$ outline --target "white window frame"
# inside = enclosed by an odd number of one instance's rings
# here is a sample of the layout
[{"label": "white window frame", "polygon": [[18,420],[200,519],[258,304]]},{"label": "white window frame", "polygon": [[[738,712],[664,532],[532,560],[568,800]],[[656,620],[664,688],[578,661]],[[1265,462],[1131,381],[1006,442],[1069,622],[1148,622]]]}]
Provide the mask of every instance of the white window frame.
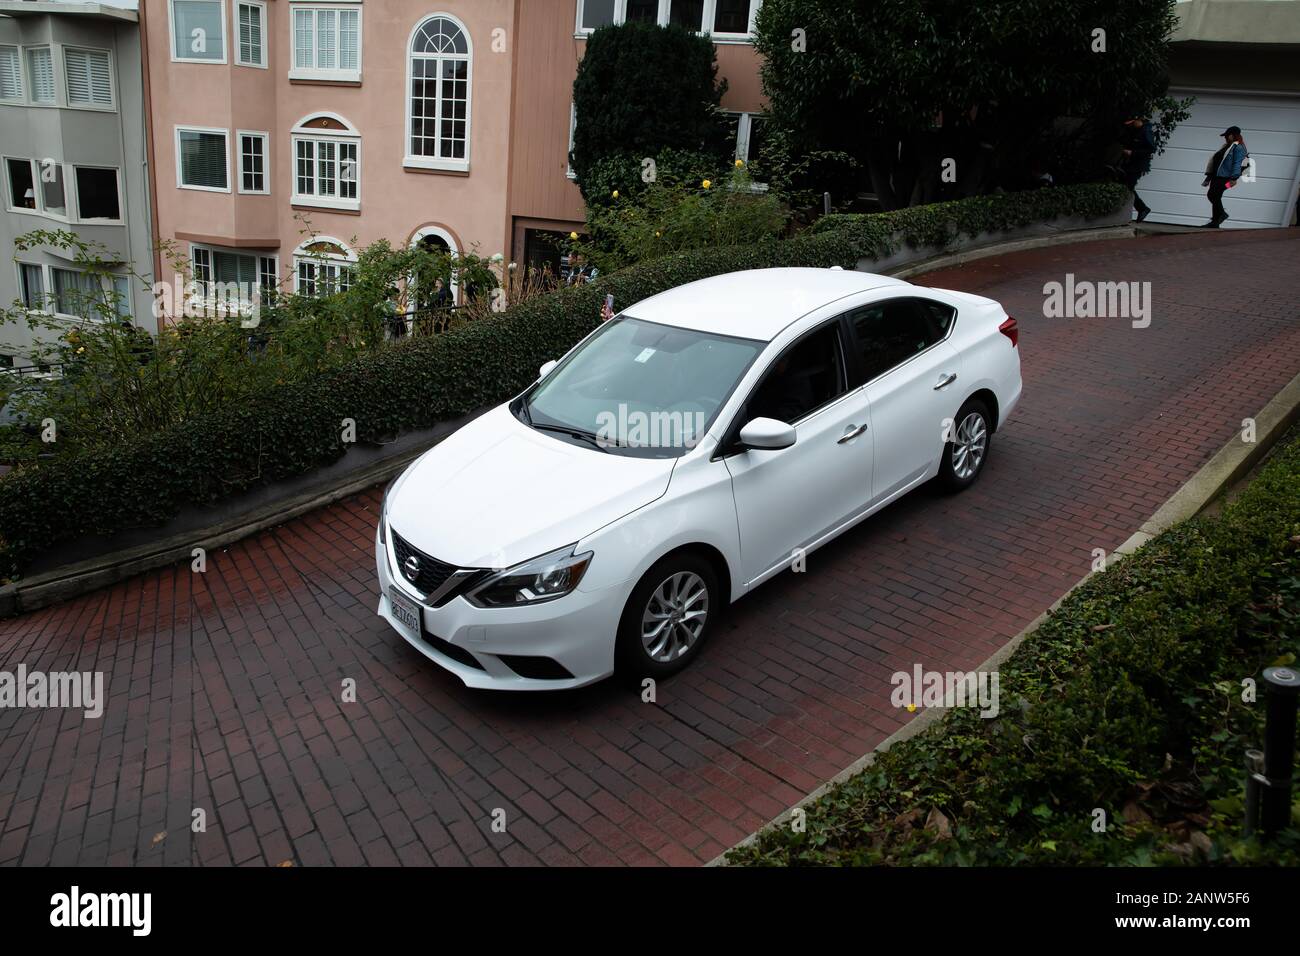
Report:
[{"label": "white window frame", "polygon": [[[21,301],[28,310],[44,315],[53,315],[47,307],[49,302],[48,283],[48,277],[46,264],[21,260],[15,257],[14,260],[17,283],[16,287],[17,293],[16,300]],[[41,308],[32,308],[26,305],[24,291],[23,266],[35,267],[39,272],[41,277],[42,288],[39,300],[41,304]]]},{"label": "white window frame", "polygon": [[[70,221],[96,225],[121,225],[125,223],[126,206],[123,192],[122,173],[120,167],[91,163],[65,163],[65,168],[71,170],[70,177],[65,171],[65,201],[69,202]],[[115,174],[119,216],[115,219],[95,218],[82,218],[79,205],[79,188],[76,176],[77,169],[111,169]],[[67,187],[70,182],[71,190]]]},{"label": "white window frame", "polygon": [[[35,107],[56,108],[60,107],[59,96],[61,87],[58,76],[61,59],[56,53],[55,44],[49,43],[25,45],[20,47],[21,66],[27,105]],[[28,53],[44,48],[50,52],[52,100],[47,101],[34,99],[35,86],[32,80]]]},{"label": "white window frame", "polygon": [[[270,195],[271,189],[270,132],[238,129],[235,133],[235,148],[237,156],[236,187],[238,193],[248,195]],[[244,137],[254,137],[262,139],[262,153],[263,167],[262,172],[263,189],[245,189],[243,181],[244,177],[244,155],[242,147]]]},{"label": "white window frame", "polygon": [[[239,66],[263,69],[268,69],[268,12],[266,3],[262,0],[234,0],[232,32],[235,46],[235,63]],[[245,6],[258,8],[260,17],[260,45],[259,52],[260,62],[253,62],[245,60],[242,53],[242,40],[240,34],[240,8]]]},{"label": "white window frame", "polygon": [[[196,252],[201,251],[208,254],[208,270],[212,268],[214,255],[219,254],[249,257],[255,260],[257,276],[256,284],[259,297],[257,301],[240,299],[238,311],[240,315],[250,314],[253,308],[266,302],[267,287],[263,282],[265,260],[271,260],[275,284],[269,291],[278,292],[282,280],[278,252],[241,249],[201,243],[190,243],[189,262],[191,273],[190,277],[196,291],[199,286],[216,280],[209,278],[202,281],[199,277],[199,269],[196,262]],[[205,286],[201,294],[190,296],[188,301],[198,304],[206,310],[215,310],[217,306],[227,304]]]},{"label": "white window frame", "polygon": [[[717,5],[715,0],[703,0],[702,21],[701,25],[704,29],[696,31],[702,35],[708,35],[718,44],[753,44],[755,20],[758,12],[763,0],[755,0],[750,11],[750,19],[746,33],[713,33],[712,27],[716,19]],[[577,0],[575,22],[575,38],[582,39],[589,37],[595,30],[583,27],[583,16],[586,0]],[[671,0],[658,0],[658,9],[656,23],[661,26],[667,26],[670,22]],[[619,25],[626,22],[627,0],[615,0],[613,25]]]},{"label": "white window frame", "polygon": [[[289,79],[354,83],[361,81],[363,72],[364,27],[364,10],[360,0],[336,0],[332,2],[316,2],[312,0],[290,0],[288,20],[289,40],[288,54],[289,58]],[[301,10],[332,10],[355,11],[357,15],[357,66],[355,70],[337,68],[329,69],[298,67],[296,63],[295,13]],[[315,18],[313,13],[313,64],[316,60],[315,29]],[[336,39],[342,34],[336,29]]]},{"label": "white window frame", "polygon": [[[323,112],[316,112],[302,118],[291,130],[290,175],[290,188],[291,204],[326,209],[357,211],[361,209],[363,152],[361,135],[352,124],[338,114]],[[340,198],[337,194],[333,197],[322,197],[318,194],[299,194],[298,189],[298,142],[310,141],[314,143],[329,142],[336,144],[337,183],[342,181],[342,161],[337,158],[337,144],[355,144],[356,166],[355,172],[356,198]],[[345,126],[344,130],[313,128],[305,127],[304,123],[320,117],[328,117]],[[313,183],[319,183],[319,157],[313,146]]]},{"label": "white window frame", "polygon": [[[75,45],[68,45],[63,48],[61,57],[64,101],[67,108],[105,112],[117,112],[118,94],[116,83],[116,65],[112,49]],[[106,106],[92,103],[72,103],[70,95],[70,85],[68,75],[68,65],[66,53],[69,50],[96,53],[105,53],[108,57],[108,68],[110,104]]]},{"label": "white window frame", "polygon": [[[295,294],[303,295],[300,273],[300,264],[311,264],[315,269],[322,265],[333,265],[340,269],[346,268],[351,269],[357,265],[358,259],[355,251],[346,243],[331,236],[312,236],[302,242],[293,252],[293,289]],[[306,252],[307,247],[318,243],[330,243],[345,251],[343,255]],[[312,279],[313,283],[319,283],[321,278],[317,275]]]},{"label": "white window frame", "polygon": [[220,4],[220,19],[222,34],[222,55],[220,59],[185,57],[176,56],[176,47],[174,7],[175,0],[168,0],[169,44],[170,62],[193,63],[207,65],[223,65],[230,62],[229,30],[227,22],[226,0],[208,0]]},{"label": "white window frame", "polygon": [[[15,259],[15,266],[17,275],[19,298],[22,299],[22,269],[24,265],[37,267],[41,272],[43,308],[30,310],[46,316],[66,321],[102,323],[105,319],[99,312],[89,316],[81,316],[57,311],[53,279],[54,270],[85,274],[87,270],[76,267],[76,263],[58,264],[26,261]],[[114,279],[119,278],[128,280],[128,287],[124,302],[128,315],[133,321],[135,311],[129,280],[133,277],[129,274],[112,273],[100,277],[102,289],[108,303],[108,296],[114,292]]]},{"label": "white window frame", "polygon": [[[474,44],[469,28],[461,18],[447,12],[430,12],[419,19],[410,32],[405,48],[406,78],[404,90],[403,165],[408,168],[456,172],[469,172],[472,150],[474,67]],[[455,24],[461,31],[466,40],[466,87],[465,156],[461,159],[422,156],[413,153],[411,137],[413,65],[414,58],[413,45],[417,32],[426,22],[436,18],[444,18]]]},{"label": "white window frame", "polygon": [[[69,166],[66,162],[55,161],[54,165],[60,167],[63,187],[65,213],[61,214],[48,211],[45,205],[44,191],[41,185],[40,167],[46,160],[6,154],[0,158],[4,170],[0,171],[0,186],[3,186],[5,207],[9,212],[22,215],[39,216],[65,223],[76,222],[72,213],[76,208],[70,203]],[[28,163],[33,173],[33,193],[37,203],[36,208],[32,209],[12,205],[12,186],[8,165],[10,160]]]},{"label": "white window frame", "polygon": [[29,83],[26,73],[26,62],[24,49],[21,44],[4,43],[0,45],[0,49],[12,49],[17,59],[19,89],[16,97],[6,98],[0,97],[0,103],[15,104],[20,105],[28,102],[27,93]]},{"label": "white window frame", "polygon": [[[230,130],[225,128],[217,128],[187,125],[176,125],[174,129],[174,156],[177,188],[198,191],[228,193],[232,192],[232,169],[230,153]],[[188,132],[223,135],[225,144],[225,158],[226,184],[225,188],[186,184],[182,182],[183,168],[181,155],[180,136],[182,132]]]}]

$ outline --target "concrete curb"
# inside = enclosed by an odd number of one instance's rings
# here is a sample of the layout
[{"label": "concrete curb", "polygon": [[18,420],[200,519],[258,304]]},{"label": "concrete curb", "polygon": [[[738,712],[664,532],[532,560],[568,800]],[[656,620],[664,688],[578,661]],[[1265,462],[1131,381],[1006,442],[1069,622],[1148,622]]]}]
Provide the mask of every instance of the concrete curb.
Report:
[{"label": "concrete curb", "polygon": [[905,279],[927,272],[959,265],[985,258],[1027,250],[1093,241],[1136,237],[1137,232],[1131,224],[1088,228],[1051,235],[1014,239],[933,257],[917,262],[886,270],[885,274],[896,278]]},{"label": "concrete curb", "polygon": [[[1256,416],[1256,441],[1245,443],[1239,435],[1227,443],[1145,522],[1140,530],[1114,551],[1110,559],[1112,565],[1170,527],[1199,513],[1252,469],[1300,417],[1300,375],[1296,375]],[[928,708],[890,735],[875,748],[807,795],[798,803],[708,862],[706,866],[727,866],[726,853],[752,844],[763,832],[786,824],[795,810],[811,804],[836,786],[870,766],[877,755],[897,743],[919,735],[942,719],[948,708]],[[974,670],[994,671],[1011,656],[1023,641],[1047,620],[1073,592],[1093,576],[1091,571],[1059,597],[1050,607]]]}]

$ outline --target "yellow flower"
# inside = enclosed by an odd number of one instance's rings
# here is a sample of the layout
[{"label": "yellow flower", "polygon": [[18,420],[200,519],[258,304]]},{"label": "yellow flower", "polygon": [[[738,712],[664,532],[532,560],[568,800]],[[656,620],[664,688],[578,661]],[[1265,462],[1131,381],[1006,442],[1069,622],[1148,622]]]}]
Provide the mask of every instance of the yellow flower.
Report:
[{"label": "yellow flower", "polygon": [[574,232],[571,232],[569,238],[575,241],[578,239],[578,235],[575,230]]},{"label": "yellow flower", "polygon": [[84,352],[84,347],[78,347],[76,351],[77,354],[80,354]]},{"label": "yellow flower", "polygon": [[617,199],[619,196],[619,192],[617,189],[612,192],[612,198]]},{"label": "yellow flower", "polygon": [[702,181],[702,187],[707,190],[711,187],[711,182],[708,178]]},{"label": "yellow flower", "polygon": [[740,159],[735,159],[735,167],[740,168],[745,165],[744,161]]},{"label": "yellow flower", "polygon": [[661,237],[662,235],[661,231],[656,231],[655,234],[656,237]]}]

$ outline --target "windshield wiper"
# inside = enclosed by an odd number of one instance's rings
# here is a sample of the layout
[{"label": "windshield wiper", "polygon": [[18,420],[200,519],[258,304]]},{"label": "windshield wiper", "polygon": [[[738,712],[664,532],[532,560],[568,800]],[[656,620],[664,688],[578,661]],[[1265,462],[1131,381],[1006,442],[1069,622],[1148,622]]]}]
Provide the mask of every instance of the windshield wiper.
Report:
[{"label": "windshield wiper", "polygon": [[553,432],[569,436],[586,442],[601,451],[608,453],[610,449],[597,438],[596,434],[579,429],[554,425],[529,422],[530,426],[538,430]]}]

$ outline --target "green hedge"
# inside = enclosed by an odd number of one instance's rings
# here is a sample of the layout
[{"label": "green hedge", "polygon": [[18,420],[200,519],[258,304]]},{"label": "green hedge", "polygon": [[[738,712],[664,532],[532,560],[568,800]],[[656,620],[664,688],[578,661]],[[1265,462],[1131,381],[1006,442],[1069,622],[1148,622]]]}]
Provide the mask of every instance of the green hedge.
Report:
[{"label": "green hedge", "polygon": [[1128,199],[1124,187],[1089,185],[968,199],[933,207],[841,220],[836,228],[816,230],[791,239],[749,246],[695,250],[632,266],[590,284],[530,300],[497,316],[435,337],[411,340],[380,350],[322,377],[269,390],[255,401],[202,416],[108,452],[56,458],[0,478],[0,575],[13,580],[37,554],[79,537],[163,523],[186,506],[209,503],[268,482],[300,475],[343,456],[342,421],[353,418],[358,442],[383,440],[401,431],[428,427],[504,400],[533,382],[540,363],[561,355],[596,324],[604,296],[612,292],[618,309],[686,282],[738,270],[789,266],[853,268],[860,258],[878,258],[892,251],[900,239],[923,244],[951,225],[967,231],[982,221],[992,228],[1067,215],[1105,215]]},{"label": "green hedge", "polygon": [[901,209],[888,213],[858,214],[834,214],[823,217],[813,226],[812,232],[819,234],[870,223],[901,233],[909,244],[920,246],[945,245],[956,235],[974,236],[984,232],[1014,229],[1062,217],[1098,218],[1115,212],[1129,197],[1127,188],[1119,184],[1105,183],[1046,188],[1012,193],[1000,193]]},{"label": "green hedge", "polygon": [[[973,708],[955,708],[933,727],[884,751],[867,770],[837,786],[806,809],[804,833],[787,826],[764,831],[754,844],[730,853],[730,862],[749,865],[963,865],[1300,863],[1300,791],[1294,797],[1291,826],[1269,843],[1242,839],[1245,748],[1262,746],[1266,690],[1260,671],[1269,665],[1291,665],[1300,649],[1300,435],[1295,429],[1244,493],[1218,516],[1203,516],[1177,526],[1078,588],[999,668],[1000,713],[985,720]],[[1257,700],[1242,700],[1246,677],[1258,684]],[[1095,829],[1098,808],[1105,812],[1105,830]]]}]

